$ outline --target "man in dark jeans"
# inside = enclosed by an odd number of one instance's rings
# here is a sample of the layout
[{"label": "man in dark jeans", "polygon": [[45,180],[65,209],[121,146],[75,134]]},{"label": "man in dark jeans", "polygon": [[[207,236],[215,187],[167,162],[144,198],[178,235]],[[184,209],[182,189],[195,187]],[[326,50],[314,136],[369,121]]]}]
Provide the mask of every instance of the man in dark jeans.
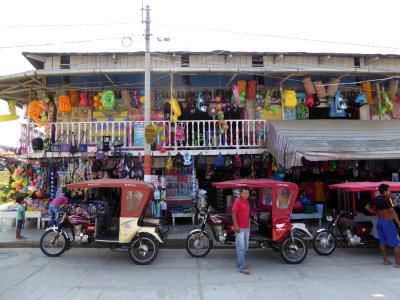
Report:
[{"label": "man in dark jeans", "polygon": [[371,200],[366,206],[366,210],[378,216],[377,226],[377,230],[380,242],[380,250],[382,254],[383,258],[383,264],[386,265],[390,264],[390,262],[387,258],[387,252],[386,247],[394,247],[395,263],[395,267],[400,267],[400,240],[398,235],[398,231],[393,221],[395,221],[400,228],[400,222],[396,212],[395,212],[393,203],[390,197],[389,186],[386,184],[381,184],[379,187],[379,191],[380,195]]}]

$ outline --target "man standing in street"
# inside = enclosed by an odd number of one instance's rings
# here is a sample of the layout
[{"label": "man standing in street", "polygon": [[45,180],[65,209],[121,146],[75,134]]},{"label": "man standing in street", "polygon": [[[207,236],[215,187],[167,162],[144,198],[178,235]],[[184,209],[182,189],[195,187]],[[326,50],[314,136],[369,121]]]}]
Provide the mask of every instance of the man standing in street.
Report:
[{"label": "man standing in street", "polygon": [[386,184],[381,184],[379,187],[379,195],[373,199],[367,204],[365,208],[370,212],[378,216],[377,226],[377,230],[380,242],[380,250],[382,254],[383,258],[383,264],[386,265],[390,264],[390,262],[387,258],[387,251],[386,247],[394,247],[395,263],[395,267],[400,267],[400,240],[398,235],[398,231],[393,221],[395,221],[400,228],[400,222],[394,207],[392,200],[390,198],[389,186]]},{"label": "man standing in street", "polygon": [[237,266],[239,271],[243,274],[249,275],[250,271],[245,265],[245,255],[249,245],[250,225],[250,218],[249,189],[244,187],[241,191],[240,198],[235,201],[232,208],[232,216],[234,228],[236,234],[235,241],[236,245],[237,261]]}]

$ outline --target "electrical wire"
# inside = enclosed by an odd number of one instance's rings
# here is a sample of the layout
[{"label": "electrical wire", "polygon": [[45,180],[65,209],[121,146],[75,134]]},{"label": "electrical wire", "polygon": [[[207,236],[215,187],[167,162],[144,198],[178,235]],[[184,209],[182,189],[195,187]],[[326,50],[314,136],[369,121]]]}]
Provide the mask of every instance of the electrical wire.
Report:
[{"label": "electrical wire", "polygon": [[117,25],[115,26],[124,25],[139,25],[142,23],[140,22],[118,22],[114,23],[93,23],[63,24],[29,24],[9,25],[0,25],[0,28],[40,28],[59,27],[77,27],[98,26],[112,26]]},{"label": "electrical wire", "polygon": [[400,50],[400,47],[383,46],[373,45],[369,44],[355,43],[348,42],[334,41],[315,39],[305,38],[290,36],[277,35],[271,34],[255,33],[243,32],[239,31],[227,30],[215,28],[209,28],[189,26],[185,26],[181,25],[152,22],[152,24],[156,25],[173,27],[187,29],[191,29],[203,31],[207,31],[225,33],[244,35],[253,36],[264,37],[268,37],[281,39],[296,40],[308,42],[314,42],[332,44],[342,45],[357,46],[374,48],[387,49]]}]

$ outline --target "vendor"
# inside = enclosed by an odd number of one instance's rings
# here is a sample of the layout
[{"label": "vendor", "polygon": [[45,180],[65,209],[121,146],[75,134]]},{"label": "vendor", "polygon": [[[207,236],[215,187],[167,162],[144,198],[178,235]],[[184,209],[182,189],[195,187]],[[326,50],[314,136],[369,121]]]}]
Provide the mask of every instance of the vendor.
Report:
[{"label": "vendor", "polygon": [[67,205],[71,196],[71,193],[69,192],[65,192],[67,193],[62,194],[51,201],[49,205],[49,211],[51,215],[50,227],[51,226],[52,228],[55,224],[55,222],[57,227],[58,227],[60,222],[58,218],[57,219],[57,215],[60,211],[60,207],[63,205]]}]

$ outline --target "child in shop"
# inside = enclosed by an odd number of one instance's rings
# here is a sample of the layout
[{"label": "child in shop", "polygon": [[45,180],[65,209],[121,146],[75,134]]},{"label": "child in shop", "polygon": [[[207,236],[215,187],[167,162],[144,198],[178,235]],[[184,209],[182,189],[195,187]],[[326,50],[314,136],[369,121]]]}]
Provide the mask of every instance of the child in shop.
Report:
[{"label": "child in shop", "polygon": [[17,204],[18,203],[16,220],[17,224],[16,229],[16,238],[17,240],[26,239],[25,237],[21,236],[21,232],[23,227],[25,223],[25,208],[23,204],[24,197],[20,196],[19,195],[16,199]]}]

